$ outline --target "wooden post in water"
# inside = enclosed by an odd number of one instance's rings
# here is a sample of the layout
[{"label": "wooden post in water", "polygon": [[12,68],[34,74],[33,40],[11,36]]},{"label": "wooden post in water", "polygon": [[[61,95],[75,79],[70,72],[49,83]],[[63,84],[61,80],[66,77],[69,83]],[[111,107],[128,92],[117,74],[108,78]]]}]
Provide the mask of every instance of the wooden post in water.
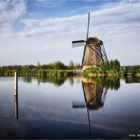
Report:
[{"label": "wooden post in water", "polygon": [[14,95],[17,95],[18,93],[18,76],[16,71],[15,70],[14,77]]},{"label": "wooden post in water", "polygon": [[15,119],[18,119],[18,115],[19,117],[18,112],[18,95],[14,95],[14,107]]},{"label": "wooden post in water", "polygon": [[15,70],[14,77],[14,106],[15,118],[18,119],[18,76],[16,71]]}]

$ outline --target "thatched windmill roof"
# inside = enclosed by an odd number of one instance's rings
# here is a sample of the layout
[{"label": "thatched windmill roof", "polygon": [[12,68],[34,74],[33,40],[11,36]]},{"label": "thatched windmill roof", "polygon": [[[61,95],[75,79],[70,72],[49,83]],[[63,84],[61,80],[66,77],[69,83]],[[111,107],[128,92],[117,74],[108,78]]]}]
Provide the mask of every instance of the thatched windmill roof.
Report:
[{"label": "thatched windmill roof", "polygon": [[102,41],[96,37],[91,37],[87,39],[87,44],[92,44],[96,46],[99,46],[103,44],[103,41]]}]

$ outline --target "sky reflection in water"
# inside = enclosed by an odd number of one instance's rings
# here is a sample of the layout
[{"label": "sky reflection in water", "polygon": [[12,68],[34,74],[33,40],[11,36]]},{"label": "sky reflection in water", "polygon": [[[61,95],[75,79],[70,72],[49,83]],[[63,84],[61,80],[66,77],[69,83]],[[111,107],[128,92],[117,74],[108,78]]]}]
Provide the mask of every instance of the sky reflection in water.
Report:
[{"label": "sky reflection in water", "polygon": [[[1,108],[0,113],[0,138],[128,138],[130,134],[140,134],[140,113],[139,109],[140,103],[139,101],[140,97],[140,87],[137,79],[137,83],[133,83],[134,81],[127,79],[126,82],[123,80],[110,81],[108,80],[95,79],[92,83],[88,82],[82,82],[79,78],[52,79],[46,78],[42,79],[38,79],[34,77],[19,77],[19,87],[18,98],[14,97],[13,90],[14,85],[13,78],[9,77],[0,77],[0,104]],[[14,116],[17,111],[18,116]],[[114,86],[112,83],[114,82]]]}]

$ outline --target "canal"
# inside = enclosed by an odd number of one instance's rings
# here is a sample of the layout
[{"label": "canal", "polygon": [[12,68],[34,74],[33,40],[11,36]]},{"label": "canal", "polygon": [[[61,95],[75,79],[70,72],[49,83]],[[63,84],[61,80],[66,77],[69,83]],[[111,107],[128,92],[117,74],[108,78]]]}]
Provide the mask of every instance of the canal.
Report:
[{"label": "canal", "polygon": [[90,81],[83,80],[79,77],[59,78],[49,78],[23,77],[19,77],[18,84],[18,96],[15,97],[14,92],[14,77],[0,77],[0,138],[136,138],[140,138],[140,86],[139,79],[134,80],[119,80],[121,79],[110,80],[98,79]]}]

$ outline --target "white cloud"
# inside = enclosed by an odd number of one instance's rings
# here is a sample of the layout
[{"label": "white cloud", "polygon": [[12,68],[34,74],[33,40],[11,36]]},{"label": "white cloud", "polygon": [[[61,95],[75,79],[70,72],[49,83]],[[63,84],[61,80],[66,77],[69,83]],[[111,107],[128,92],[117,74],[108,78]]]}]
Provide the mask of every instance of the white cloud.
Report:
[{"label": "white cloud", "polygon": [[[109,29],[109,28],[113,28],[114,32],[110,29],[109,32],[117,33],[116,32],[124,30],[132,30],[132,26],[134,28],[138,26],[139,22],[140,10],[140,3],[134,4],[128,3],[126,4],[115,6],[108,8],[106,7],[105,9],[94,12],[91,12],[91,27],[93,26],[96,30],[100,28],[105,28]],[[79,32],[84,28],[86,29],[87,17],[87,15],[76,15],[78,16],[74,16],[68,17],[58,18],[40,19],[25,19],[20,22],[26,26],[26,30],[24,30],[24,35],[28,34],[32,35],[40,33],[61,32],[63,31],[68,32],[76,31],[78,28]],[[128,27],[131,26],[131,28]],[[81,30],[80,28],[81,26]]]},{"label": "white cloud", "polygon": [[0,29],[1,35],[5,35],[5,34],[9,35],[7,34],[11,35],[13,28],[14,23],[23,15],[25,14],[26,10],[26,1],[24,0],[4,0],[0,1]]}]

